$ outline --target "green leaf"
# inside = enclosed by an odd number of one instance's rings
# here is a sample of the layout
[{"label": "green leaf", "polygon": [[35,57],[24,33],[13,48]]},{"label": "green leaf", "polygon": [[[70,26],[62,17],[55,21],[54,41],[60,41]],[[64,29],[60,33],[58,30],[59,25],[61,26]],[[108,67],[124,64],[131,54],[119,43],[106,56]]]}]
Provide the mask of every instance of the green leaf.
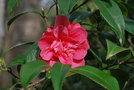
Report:
[{"label": "green leaf", "polygon": [[68,66],[58,63],[54,64],[54,65],[51,69],[51,75],[52,81],[54,88],[54,90],[62,90],[62,88],[63,82],[67,74],[70,69],[70,66]]},{"label": "green leaf", "polygon": [[21,55],[15,58],[8,66],[9,67],[10,67],[20,64],[24,64],[25,62],[26,54],[21,54]]},{"label": "green leaf", "polygon": [[[16,83],[7,90],[14,90],[15,87],[17,83]],[[0,88],[0,90],[1,90],[1,89]]]},{"label": "green leaf", "polygon": [[8,9],[8,14],[10,15],[13,10],[14,7],[15,9],[16,5],[21,1],[19,0],[8,0],[7,11]]},{"label": "green leaf", "polygon": [[104,72],[94,67],[88,66],[81,66],[76,68],[75,68],[70,71],[76,73],[77,73],[87,77],[95,82],[99,84],[105,88],[109,90],[119,90],[119,87],[118,82],[115,78],[108,74],[107,74]]},{"label": "green leaf", "polygon": [[25,14],[30,13],[36,13],[40,15],[41,16],[42,16],[40,11],[38,10],[29,10],[25,11],[13,17],[8,21],[7,25],[7,29],[8,31],[11,25],[16,19]]},{"label": "green leaf", "polygon": [[26,62],[29,62],[35,60],[39,57],[39,51],[38,46],[36,41],[34,44],[32,44],[30,48],[29,47],[26,53],[25,52],[26,56]]},{"label": "green leaf", "polygon": [[40,72],[48,67],[47,63],[43,61],[39,60],[35,60],[35,61],[30,62],[23,65],[20,72],[20,77],[21,83],[25,89],[26,87],[29,83],[29,82],[35,78],[36,76],[40,74]]},{"label": "green leaf", "polygon": [[58,3],[59,7],[64,14],[67,15],[69,12],[70,11],[72,10],[75,5],[76,5],[79,0],[59,0]]},{"label": "green leaf", "polygon": [[18,43],[9,48],[8,51],[20,46],[25,45],[29,45],[35,43],[33,42],[24,42],[22,43]]},{"label": "green leaf", "polygon": [[116,77],[119,82],[119,83],[121,90],[123,90],[123,88],[128,80],[129,78],[129,74],[126,72],[120,69],[113,69],[112,71],[111,69],[111,74],[115,77]]},{"label": "green leaf", "polygon": [[107,44],[107,54],[106,59],[108,59],[117,54],[123,51],[129,50],[126,48],[121,47],[114,43],[108,40],[106,40]]},{"label": "green leaf", "polygon": [[82,11],[76,11],[71,14],[69,18],[71,21],[75,22],[79,22],[84,19],[88,17],[94,13],[87,11],[82,10],[84,11],[80,10]]},{"label": "green leaf", "polygon": [[35,43],[31,45],[25,53],[19,56],[13,60],[9,66],[9,67],[20,64],[23,64],[27,62],[30,62],[37,59],[39,57],[39,53],[38,50],[39,52],[37,42],[35,42]]},{"label": "green leaf", "polygon": [[104,2],[100,0],[92,0],[95,2],[99,9],[102,16],[113,29],[113,30],[116,34],[121,44],[123,45],[124,41],[124,36],[125,24],[122,13],[120,9],[116,3],[112,0],[110,0],[111,4],[111,5],[108,3]]},{"label": "green leaf", "polygon": [[134,21],[132,20],[127,20],[125,21],[126,25],[126,31],[127,31],[133,35],[134,35]]}]

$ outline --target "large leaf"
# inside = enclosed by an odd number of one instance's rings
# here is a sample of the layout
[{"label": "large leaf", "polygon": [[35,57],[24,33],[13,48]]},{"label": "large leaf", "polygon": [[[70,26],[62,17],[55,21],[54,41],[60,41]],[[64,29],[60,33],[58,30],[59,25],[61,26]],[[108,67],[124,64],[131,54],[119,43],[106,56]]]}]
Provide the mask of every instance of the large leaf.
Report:
[{"label": "large leaf", "polygon": [[67,74],[70,69],[70,66],[68,66],[58,63],[54,64],[54,65],[51,70],[51,74],[53,86],[54,86],[54,90],[62,90],[62,88],[63,82]]},{"label": "large leaf", "polygon": [[25,11],[13,17],[8,21],[7,26],[8,31],[11,25],[16,19],[25,14],[30,13],[36,13],[40,15],[41,16],[42,16],[40,11],[38,10],[29,10]]},{"label": "large leaf", "polygon": [[14,7],[15,9],[16,5],[21,1],[19,0],[8,0],[8,4],[7,7],[9,16],[13,10]]},{"label": "large leaf", "polygon": [[126,22],[126,31],[127,31],[133,35],[134,35],[134,21],[132,20],[128,20],[124,21]]},{"label": "large leaf", "polygon": [[99,84],[105,88],[109,90],[119,90],[119,86],[117,80],[113,77],[111,75],[107,74],[104,72],[94,67],[88,66],[80,66],[82,67],[78,67],[71,70],[71,72],[77,73],[87,77],[95,82]]},{"label": "large leaf", "polygon": [[39,55],[37,42],[35,42],[35,43],[31,45],[25,53],[19,56],[13,60],[9,66],[11,67],[12,66],[20,64],[23,64],[27,62],[30,62],[37,59]]},{"label": "large leaf", "polygon": [[110,0],[110,2],[111,4],[104,2],[100,0],[92,0],[95,2],[99,9],[102,16],[113,29],[113,30],[116,34],[121,44],[125,43],[124,42],[124,34],[125,24],[122,13],[120,9],[116,3],[112,0]]},{"label": "large leaf", "polygon": [[123,51],[127,50],[129,49],[121,47],[114,43],[108,40],[106,40],[107,44],[107,54],[106,59],[108,59],[117,54]]},{"label": "large leaf", "polygon": [[46,62],[40,60],[37,60],[24,64],[22,68],[21,67],[20,76],[21,83],[25,89],[26,87],[30,81],[34,79],[38,74],[40,74],[41,71],[47,68],[47,66],[48,66]]},{"label": "large leaf", "polygon": [[66,15],[70,12],[68,11],[71,11],[78,1],[79,0],[59,0],[58,3],[59,7],[64,14]]},{"label": "large leaf", "polygon": [[88,17],[94,13],[87,11],[82,10],[84,11],[76,11],[71,14],[69,18],[71,21],[75,22],[79,22],[84,19]]}]

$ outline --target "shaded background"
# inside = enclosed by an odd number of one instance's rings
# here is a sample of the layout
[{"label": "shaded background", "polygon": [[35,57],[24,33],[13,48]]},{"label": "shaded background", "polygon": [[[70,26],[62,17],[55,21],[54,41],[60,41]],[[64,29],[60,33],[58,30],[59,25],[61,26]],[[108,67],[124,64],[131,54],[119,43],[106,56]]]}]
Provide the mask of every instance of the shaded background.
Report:
[{"label": "shaded background", "polygon": [[[47,12],[48,7],[54,2],[51,0],[20,0],[20,4],[15,8],[14,8],[12,16],[9,16],[7,12],[7,6],[8,0],[0,0],[0,55],[4,52],[9,48],[14,45],[21,42],[36,41],[40,39],[42,32],[46,29],[42,29],[45,28],[44,21],[39,15],[35,14],[28,14],[24,15],[19,18],[11,25],[10,30],[8,33],[6,29],[6,24],[7,22],[10,18],[11,17],[17,14],[26,10],[32,9],[36,9],[41,10],[42,6]],[[70,77],[67,79],[66,80],[63,87],[64,89],[62,90],[93,90],[91,89],[98,90],[104,90],[104,88],[90,80],[85,77],[79,75],[75,75],[75,76]],[[18,47],[9,52],[6,56],[5,60],[7,64],[11,62],[14,58],[18,56],[25,51],[28,46],[24,46],[22,47]],[[12,77],[9,73],[5,72],[0,73],[0,87],[7,88],[11,87],[12,83]],[[134,13],[133,15],[134,5],[134,0],[128,0],[129,2],[128,6],[127,5],[128,9],[128,16],[130,19],[134,19]],[[96,42],[97,40],[95,39],[99,37],[98,36],[91,33],[90,37],[93,37],[89,39],[91,39],[92,45],[93,46],[100,48],[100,43]],[[51,25],[54,19],[55,13],[55,7],[51,10],[48,22],[49,24],[50,25]],[[95,57],[89,53],[90,55],[90,57],[87,56],[87,64],[89,59],[91,60],[89,61],[95,63]],[[133,85],[134,87],[134,81],[132,80],[129,87],[133,87],[125,90],[134,90]],[[53,90],[51,84],[49,87],[47,90]],[[14,72],[16,72],[16,68],[15,67]],[[0,59],[2,59],[1,56]],[[106,1],[108,0],[104,0]]]}]

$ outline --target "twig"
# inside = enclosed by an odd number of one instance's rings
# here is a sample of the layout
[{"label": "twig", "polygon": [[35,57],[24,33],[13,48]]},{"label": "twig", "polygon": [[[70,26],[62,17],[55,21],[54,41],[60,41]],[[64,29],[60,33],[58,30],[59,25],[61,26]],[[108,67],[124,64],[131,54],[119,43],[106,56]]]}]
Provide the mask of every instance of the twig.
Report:
[{"label": "twig", "polygon": [[19,77],[17,77],[12,71],[10,67],[7,71],[9,73],[17,80],[20,80]]},{"label": "twig", "polygon": [[72,10],[69,14],[70,14],[74,11],[75,11],[79,8],[86,4],[89,0],[86,0],[77,7]]},{"label": "twig", "polygon": [[[41,79],[32,83],[27,86],[27,89],[32,87],[40,83],[46,79],[44,78]],[[24,88],[23,88],[19,90],[24,90]]]},{"label": "twig", "polygon": [[122,62],[111,64],[105,67],[100,68],[103,70],[105,70],[113,66],[118,65],[131,63],[134,63],[134,61],[122,61]]},{"label": "twig", "polygon": [[52,0],[55,2],[56,8],[56,14],[57,16],[59,12],[58,11],[58,1],[56,0]]}]

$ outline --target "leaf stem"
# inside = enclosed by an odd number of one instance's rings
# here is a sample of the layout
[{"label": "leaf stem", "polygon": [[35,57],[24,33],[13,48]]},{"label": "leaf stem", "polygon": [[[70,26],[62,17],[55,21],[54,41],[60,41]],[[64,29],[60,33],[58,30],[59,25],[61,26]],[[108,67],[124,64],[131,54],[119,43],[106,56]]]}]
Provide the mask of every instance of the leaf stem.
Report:
[{"label": "leaf stem", "polygon": [[7,72],[11,74],[16,80],[20,80],[19,77],[18,77],[13,73],[11,68],[8,68]]},{"label": "leaf stem", "polygon": [[91,53],[97,58],[98,62],[102,63],[102,59],[90,48]]},{"label": "leaf stem", "polygon": [[122,62],[111,64],[105,67],[104,67],[100,69],[105,70],[111,67],[116,65],[120,65],[125,64],[134,63],[134,61],[122,61]]}]

